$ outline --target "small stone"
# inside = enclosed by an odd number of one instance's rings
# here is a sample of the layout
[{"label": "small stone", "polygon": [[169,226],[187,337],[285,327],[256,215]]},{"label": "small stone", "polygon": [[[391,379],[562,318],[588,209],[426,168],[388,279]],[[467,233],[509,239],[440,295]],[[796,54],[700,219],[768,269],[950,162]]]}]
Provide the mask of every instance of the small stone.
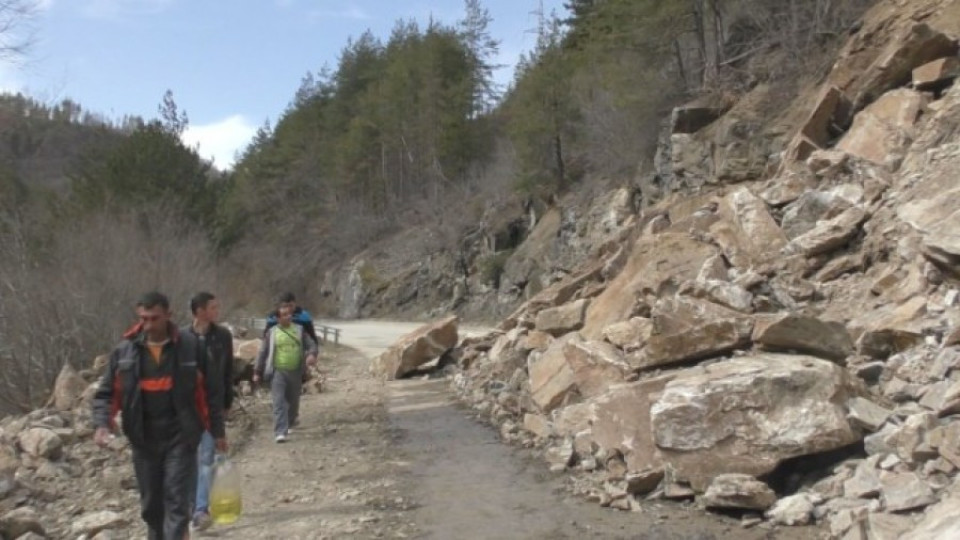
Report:
[{"label": "small stone", "polygon": [[30,428],[20,434],[19,439],[20,447],[29,455],[33,457],[41,457],[47,459],[58,459],[62,455],[63,445],[63,440],[50,429],[42,428]]},{"label": "small stone", "polygon": [[607,471],[607,480],[619,480],[625,478],[627,471],[627,466],[623,459],[618,456],[615,456],[608,459],[605,464],[605,467]]},{"label": "small stone", "polygon": [[715,477],[701,498],[707,508],[730,508],[760,510],[766,510],[776,502],[776,495],[770,487],[749,475],[741,474],[723,474]]},{"label": "small stone", "polygon": [[889,454],[882,459],[879,464],[879,468],[886,470],[890,470],[903,462],[897,455],[893,454]]},{"label": "small stone", "polygon": [[920,508],[936,502],[936,498],[930,487],[915,473],[904,473],[882,472],[880,479],[882,486],[883,500],[886,510],[895,512]]},{"label": "small stone", "polygon": [[665,484],[663,492],[663,497],[669,499],[691,499],[695,497],[695,491],[690,486],[674,482]]},{"label": "small stone", "polygon": [[844,483],[844,496],[850,498],[872,498],[880,495],[881,485],[880,480],[878,475],[872,464],[864,460],[857,468],[854,476]]},{"label": "small stone", "polygon": [[46,534],[36,510],[31,507],[22,507],[9,511],[0,518],[0,535],[9,538],[18,538],[30,532],[42,535]]},{"label": "small stone", "polygon": [[664,477],[664,473],[663,469],[649,469],[636,473],[628,473],[625,478],[627,485],[627,491],[632,494],[639,495],[644,495],[651,492],[656,489]]},{"label": "small stone", "polygon": [[847,417],[851,422],[871,432],[875,432],[879,430],[889,418],[891,411],[880,406],[867,399],[860,397],[856,397],[847,401],[847,406],[849,411]]},{"label": "small stone", "polygon": [[76,535],[95,535],[104,530],[117,528],[125,526],[129,523],[122,515],[112,511],[100,511],[86,514],[74,521],[71,527],[72,533]]},{"label": "small stone", "polygon": [[878,383],[883,372],[885,367],[885,362],[881,361],[873,361],[858,365],[855,372],[857,376],[869,384],[873,384]]},{"label": "small stone", "polygon": [[799,493],[794,495],[783,498],[776,502],[773,507],[766,512],[766,517],[774,524],[792,526],[810,524],[815,506],[810,496],[805,493]]}]

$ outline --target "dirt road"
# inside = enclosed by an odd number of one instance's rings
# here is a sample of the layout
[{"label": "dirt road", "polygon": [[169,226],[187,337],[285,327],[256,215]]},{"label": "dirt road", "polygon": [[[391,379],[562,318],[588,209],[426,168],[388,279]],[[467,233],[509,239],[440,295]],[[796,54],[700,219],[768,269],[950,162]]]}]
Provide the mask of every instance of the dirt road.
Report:
[{"label": "dirt road", "polygon": [[257,431],[235,458],[245,474],[245,515],[234,525],[213,528],[201,537],[250,539],[391,538],[470,539],[555,539],[594,538],[742,540],[811,538],[810,531],[743,529],[738,520],[705,514],[689,506],[649,503],[641,513],[605,509],[572,496],[565,487],[567,476],[549,473],[545,464],[524,451],[501,444],[493,430],[476,422],[467,410],[454,403],[445,380],[409,380],[385,384],[368,376],[369,359],[417,324],[364,322],[337,324],[344,330],[342,342],[353,349],[341,348],[324,361],[329,383],[321,394],[304,396],[301,426],[286,445],[273,443],[266,395],[250,411],[258,420]]}]

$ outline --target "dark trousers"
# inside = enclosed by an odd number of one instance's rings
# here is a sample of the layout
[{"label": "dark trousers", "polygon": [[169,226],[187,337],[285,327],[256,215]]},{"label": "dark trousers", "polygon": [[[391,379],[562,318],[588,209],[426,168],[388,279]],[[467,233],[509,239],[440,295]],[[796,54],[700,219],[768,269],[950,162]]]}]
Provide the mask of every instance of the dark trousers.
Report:
[{"label": "dark trousers", "polygon": [[188,532],[191,516],[197,469],[197,457],[196,446],[174,441],[165,443],[159,442],[151,449],[133,449],[134,466],[140,494],[141,508],[141,516],[148,526],[148,540],[182,540]]}]

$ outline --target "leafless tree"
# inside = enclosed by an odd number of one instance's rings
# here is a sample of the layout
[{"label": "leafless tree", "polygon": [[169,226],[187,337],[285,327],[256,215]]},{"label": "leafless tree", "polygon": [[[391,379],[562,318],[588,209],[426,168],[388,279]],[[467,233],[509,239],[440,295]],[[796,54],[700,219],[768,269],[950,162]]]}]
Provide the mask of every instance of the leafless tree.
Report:
[{"label": "leafless tree", "polygon": [[0,60],[15,60],[24,56],[33,44],[35,39],[35,33],[34,22],[41,7],[41,0],[0,0]]}]

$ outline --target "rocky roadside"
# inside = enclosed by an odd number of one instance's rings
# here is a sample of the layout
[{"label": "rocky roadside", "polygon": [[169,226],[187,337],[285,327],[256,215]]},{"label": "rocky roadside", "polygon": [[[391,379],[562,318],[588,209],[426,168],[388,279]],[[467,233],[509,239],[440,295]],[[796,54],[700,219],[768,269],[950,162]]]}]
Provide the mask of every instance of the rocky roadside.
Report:
[{"label": "rocky roadside", "polygon": [[[637,510],[656,500],[692,501],[701,508],[741,514],[745,526],[763,522],[776,527],[816,523],[828,538],[957,538],[960,528],[950,517],[958,502],[960,459],[960,246],[957,240],[960,159],[957,3],[946,0],[880,2],[866,16],[810,102],[797,107],[803,118],[796,129],[780,131],[785,142],[773,160],[753,155],[748,140],[720,142],[754,132],[756,117],[746,105],[715,113],[710,124],[672,137],[672,179],[677,190],[620,224],[619,239],[598,248],[588,262],[530,298],[486,338],[463,340],[447,357],[457,365],[454,388],[508,442],[538,449],[554,470],[576,472],[582,495],[612,509]],[[406,345],[411,352],[452,346],[441,326],[457,324],[446,318]],[[400,377],[416,369],[417,357],[394,352],[377,365],[384,377]]]},{"label": "rocky roadside", "polygon": [[[94,444],[91,416],[91,401],[105,358],[101,357],[94,368],[79,374],[67,365],[58,377],[55,390],[48,406],[20,417],[7,417],[0,421],[0,538],[7,540],[25,540],[58,538],[107,540],[146,536],[139,515],[139,501],[129,446],[125,438],[117,437],[106,450]],[[237,451],[241,448],[254,427],[253,418],[245,411],[252,405],[248,398],[240,397],[228,423],[228,436]]]}]

